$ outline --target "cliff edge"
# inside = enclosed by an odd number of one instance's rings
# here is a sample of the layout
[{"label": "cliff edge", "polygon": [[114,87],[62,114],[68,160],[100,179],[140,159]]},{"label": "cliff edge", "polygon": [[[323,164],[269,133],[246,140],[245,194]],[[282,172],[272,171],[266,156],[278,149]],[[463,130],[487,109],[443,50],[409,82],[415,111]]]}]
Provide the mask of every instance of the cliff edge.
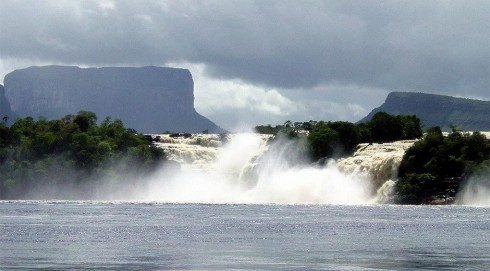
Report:
[{"label": "cliff edge", "polygon": [[206,118],[197,113],[194,107],[193,80],[189,70],[173,68],[148,66],[139,68],[125,67],[81,68],[72,66],[42,66],[16,70],[6,75],[4,80],[5,94],[12,110],[19,117],[30,116],[34,118],[43,117],[50,119],[59,119],[68,114],[74,114],[81,110],[91,111],[97,114],[100,121],[107,116],[120,119],[129,127],[143,133],[159,133],[167,131],[176,132],[200,132],[207,130],[211,133],[219,133],[225,131]]},{"label": "cliff edge", "polygon": [[7,99],[5,96],[5,91],[3,85],[0,85],[0,117],[2,122],[7,122],[7,124],[11,123],[11,120],[15,118],[15,114],[12,112],[9,101]]}]

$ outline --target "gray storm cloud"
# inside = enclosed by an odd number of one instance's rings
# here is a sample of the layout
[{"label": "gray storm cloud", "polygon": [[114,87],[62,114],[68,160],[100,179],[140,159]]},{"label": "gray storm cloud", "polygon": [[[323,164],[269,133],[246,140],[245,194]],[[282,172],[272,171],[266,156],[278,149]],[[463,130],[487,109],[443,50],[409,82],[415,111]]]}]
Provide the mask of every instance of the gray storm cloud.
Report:
[{"label": "gray storm cloud", "polygon": [[359,92],[375,88],[383,95],[390,91],[409,91],[428,92],[485,99],[490,99],[490,1],[190,1],[53,1],[15,1],[5,0],[0,2],[0,67],[3,73],[26,64],[73,64],[87,66],[130,65],[164,65],[168,63],[189,63],[204,65],[206,75],[214,79],[237,80],[252,85],[276,89],[290,98],[300,91],[305,98],[319,97],[318,90],[328,89],[326,98],[339,103],[356,95],[355,90],[344,93],[332,93],[332,85],[350,89],[356,85]]}]

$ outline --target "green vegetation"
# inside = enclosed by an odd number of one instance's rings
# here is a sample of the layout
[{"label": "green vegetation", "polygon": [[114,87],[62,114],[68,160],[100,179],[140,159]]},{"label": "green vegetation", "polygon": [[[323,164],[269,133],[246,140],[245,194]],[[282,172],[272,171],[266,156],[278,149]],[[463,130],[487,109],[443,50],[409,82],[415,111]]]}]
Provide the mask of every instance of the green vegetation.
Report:
[{"label": "green vegetation", "polygon": [[364,122],[370,119],[378,112],[384,112],[394,115],[414,114],[421,119],[426,128],[439,126],[444,131],[450,131],[451,124],[465,131],[486,131],[490,130],[490,101],[486,101],[476,100],[439,95],[422,93],[404,92],[391,92],[388,96],[383,104],[371,112],[359,122]]},{"label": "green vegetation", "polygon": [[274,127],[273,128],[270,124],[268,125],[264,125],[256,126],[254,130],[255,130],[255,132],[262,134],[270,134],[275,135],[285,127],[281,125],[277,125]]},{"label": "green vegetation", "polygon": [[125,128],[121,121],[107,118],[98,125],[96,116],[93,112],[82,111],[75,115],[68,115],[60,120],[47,120],[42,118],[36,121],[29,117],[19,118],[9,127],[0,122],[0,199],[13,198],[22,198],[34,189],[39,189],[67,185],[82,185],[107,176],[120,176],[126,174],[150,172],[160,162],[164,160],[164,151],[150,145],[144,135],[137,134],[134,130]]},{"label": "green vegetation", "polygon": [[471,134],[465,134],[455,130],[447,136],[443,136],[440,127],[430,128],[423,139],[417,142],[410,148],[406,152],[401,163],[399,173],[399,180],[396,185],[397,202],[404,204],[413,204],[430,203],[436,199],[450,200],[455,196],[461,183],[470,177],[476,175],[490,172],[490,141],[478,132]]},{"label": "green vegetation", "polygon": [[316,160],[323,158],[327,158],[346,155],[350,155],[354,149],[361,141],[361,135],[359,127],[349,122],[338,121],[336,122],[326,122],[328,123],[321,122],[317,123],[309,134],[308,141],[312,158]]},{"label": "green vegetation", "polygon": [[358,125],[361,130],[363,142],[374,142],[379,143],[390,142],[398,140],[402,140],[420,138],[422,135],[422,129],[420,119],[414,115],[401,115],[393,116],[383,112],[378,112],[373,116],[371,120],[366,123],[362,123]]},{"label": "green vegetation", "polygon": [[293,123],[289,120],[283,125],[278,125],[274,127],[270,125],[256,126],[255,130],[257,133],[286,135],[290,138],[302,138],[307,137],[306,141],[308,146],[310,158],[315,161],[324,158],[329,158],[350,155],[359,143],[364,142],[380,143],[408,139],[413,139],[422,137],[421,121],[415,115],[404,115],[392,116],[384,112],[379,112],[373,116],[371,120],[365,123],[357,124],[343,121],[329,122],[318,121],[298,122]]}]

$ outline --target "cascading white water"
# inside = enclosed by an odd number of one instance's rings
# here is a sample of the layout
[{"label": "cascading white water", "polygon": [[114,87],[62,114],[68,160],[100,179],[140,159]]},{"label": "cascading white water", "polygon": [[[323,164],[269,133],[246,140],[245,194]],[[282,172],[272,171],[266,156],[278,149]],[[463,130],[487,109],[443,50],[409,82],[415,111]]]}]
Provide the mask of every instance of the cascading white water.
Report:
[{"label": "cascading white water", "polygon": [[343,159],[337,162],[329,161],[326,166],[311,165],[293,166],[300,163],[290,163],[291,157],[301,159],[290,142],[278,140],[271,144],[266,144],[271,136],[252,134],[234,134],[225,136],[221,135],[193,135],[188,138],[172,138],[167,135],[161,135],[158,146],[162,148],[170,159],[181,163],[182,168],[178,173],[170,174],[164,169],[154,177],[144,195],[145,200],[169,202],[210,203],[276,203],[285,204],[308,203],[331,204],[363,204],[388,201],[391,195],[389,191],[393,189],[393,178],[404,151],[414,141],[392,144],[362,145],[353,157]]},{"label": "cascading white water", "polygon": [[366,143],[357,145],[357,150],[352,156],[341,159],[336,163],[341,171],[351,175],[357,176],[362,175],[370,179],[376,191],[376,202],[383,203],[392,202],[394,194],[394,186],[398,173],[398,169],[406,150],[414,144],[416,140],[407,140],[381,144],[375,143],[370,144]]}]

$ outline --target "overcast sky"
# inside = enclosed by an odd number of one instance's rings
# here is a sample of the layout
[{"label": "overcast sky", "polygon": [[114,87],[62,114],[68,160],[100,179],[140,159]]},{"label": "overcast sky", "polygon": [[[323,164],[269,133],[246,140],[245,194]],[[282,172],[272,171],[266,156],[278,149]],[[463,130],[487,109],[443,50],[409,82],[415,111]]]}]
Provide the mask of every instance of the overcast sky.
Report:
[{"label": "overcast sky", "polygon": [[249,1],[199,1],[191,0],[161,1],[120,1],[100,0],[60,1],[0,0],[0,77],[15,69],[36,65],[59,64],[97,67],[106,66],[142,66],[151,65],[190,68],[195,82],[195,102],[197,111],[227,129],[240,129],[258,124],[281,124],[285,121],[330,120],[357,121],[383,102],[390,91],[424,92],[490,100],[490,0],[402,1],[302,1],[271,0]]}]

